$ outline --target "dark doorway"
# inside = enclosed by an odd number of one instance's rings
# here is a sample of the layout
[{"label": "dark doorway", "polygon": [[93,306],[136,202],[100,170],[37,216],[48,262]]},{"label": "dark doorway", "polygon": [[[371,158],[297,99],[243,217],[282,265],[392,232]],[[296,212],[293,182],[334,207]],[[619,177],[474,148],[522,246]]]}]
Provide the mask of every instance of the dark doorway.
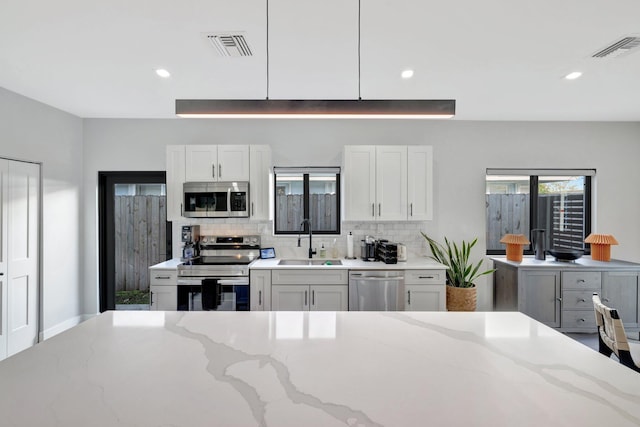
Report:
[{"label": "dark doorway", "polygon": [[100,312],[126,307],[145,310],[148,300],[145,296],[149,289],[148,266],[171,259],[171,222],[166,221],[166,172],[99,172],[99,278]]}]

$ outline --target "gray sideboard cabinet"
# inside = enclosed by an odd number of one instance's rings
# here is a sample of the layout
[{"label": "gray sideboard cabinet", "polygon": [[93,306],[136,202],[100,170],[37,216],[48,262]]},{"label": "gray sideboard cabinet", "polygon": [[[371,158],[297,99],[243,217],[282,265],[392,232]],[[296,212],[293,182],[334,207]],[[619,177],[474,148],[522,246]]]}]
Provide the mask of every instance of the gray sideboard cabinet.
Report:
[{"label": "gray sideboard cabinet", "polygon": [[591,296],[595,292],[601,295],[604,303],[618,309],[627,331],[640,331],[640,264],[615,260],[608,262],[593,261],[590,257],[583,257],[574,262],[558,262],[548,256],[546,260],[536,260],[532,257],[524,257],[522,262],[512,262],[503,257],[494,257],[494,310],[499,311],[520,311],[545,324],[564,332],[595,332],[596,328]]}]

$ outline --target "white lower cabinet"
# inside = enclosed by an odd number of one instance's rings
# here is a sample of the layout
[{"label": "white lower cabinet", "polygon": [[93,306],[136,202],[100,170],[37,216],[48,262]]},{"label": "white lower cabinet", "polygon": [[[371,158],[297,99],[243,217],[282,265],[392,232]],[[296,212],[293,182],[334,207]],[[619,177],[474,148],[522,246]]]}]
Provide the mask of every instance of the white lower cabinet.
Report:
[{"label": "white lower cabinet", "polygon": [[446,274],[445,270],[405,270],[405,311],[446,311],[446,290],[445,286],[446,278]]},{"label": "white lower cabinet", "polygon": [[250,270],[250,311],[267,311],[271,310],[271,270]]},{"label": "white lower cabinet", "polygon": [[348,310],[348,285],[272,285],[271,305],[273,310],[280,311],[344,311]]},{"label": "white lower cabinet", "polygon": [[279,311],[348,311],[348,271],[337,269],[319,271],[313,270],[296,269],[294,270],[273,270],[271,280],[271,309]]},{"label": "white lower cabinet", "polygon": [[150,310],[155,311],[161,310],[168,311],[173,311],[177,310],[177,271],[174,269],[150,269]]}]

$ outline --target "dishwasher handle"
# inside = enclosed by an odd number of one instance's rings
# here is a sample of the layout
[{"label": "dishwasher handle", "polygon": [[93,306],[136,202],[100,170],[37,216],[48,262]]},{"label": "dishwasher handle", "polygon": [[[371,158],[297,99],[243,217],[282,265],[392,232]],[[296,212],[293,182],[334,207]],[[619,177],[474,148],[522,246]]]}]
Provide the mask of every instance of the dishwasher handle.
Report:
[{"label": "dishwasher handle", "polygon": [[359,277],[355,280],[362,281],[395,281],[404,280],[404,276],[383,277],[385,276],[368,276],[366,277]]}]

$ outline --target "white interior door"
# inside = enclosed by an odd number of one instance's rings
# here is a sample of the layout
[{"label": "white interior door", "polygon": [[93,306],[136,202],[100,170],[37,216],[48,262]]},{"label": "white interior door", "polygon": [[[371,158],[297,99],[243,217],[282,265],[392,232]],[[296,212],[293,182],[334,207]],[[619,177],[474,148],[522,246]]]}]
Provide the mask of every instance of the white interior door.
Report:
[{"label": "white interior door", "polygon": [[7,318],[8,314],[7,305],[7,264],[7,214],[6,210],[8,165],[8,161],[0,158],[0,360],[7,358]]},{"label": "white interior door", "polygon": [[8,334],[7,341],[7,355],[10,356],[31,346],[37,342],[38,327],[38,265],[39,261],[38,246],[39,182],[40,167],[36,164],[21,162],[9,161],[8,174],[7,203],[5,207],[8,219],[7,244],[7,311]]}]

